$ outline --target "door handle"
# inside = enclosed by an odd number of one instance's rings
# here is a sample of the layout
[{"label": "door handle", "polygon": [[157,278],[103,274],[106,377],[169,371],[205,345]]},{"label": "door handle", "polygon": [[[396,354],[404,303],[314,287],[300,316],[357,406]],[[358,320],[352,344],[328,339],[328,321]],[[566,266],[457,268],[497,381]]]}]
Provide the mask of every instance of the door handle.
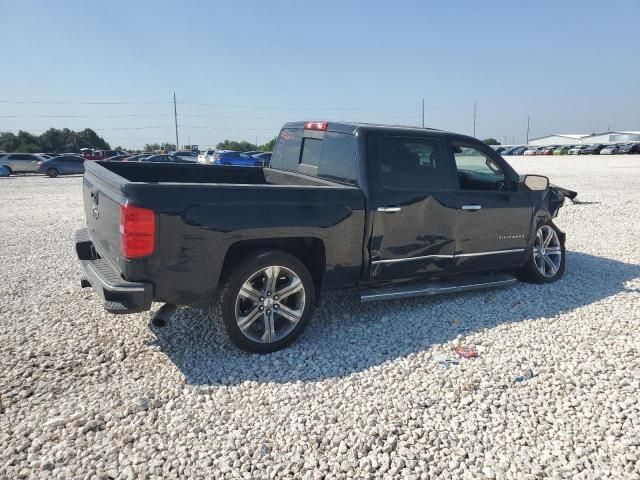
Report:
[{"label": "door handle", "polygon": [[379,207],[378,206],[377,211],[381,212],[392,213],[397,212],[401,210],[401,207]]},{"label": "door handle", "polygon": [[466,210],[473,211],[481,210],[481,205],[475,204],[467,204],[469,205],[464,205],[462,206],[462,210]]}]

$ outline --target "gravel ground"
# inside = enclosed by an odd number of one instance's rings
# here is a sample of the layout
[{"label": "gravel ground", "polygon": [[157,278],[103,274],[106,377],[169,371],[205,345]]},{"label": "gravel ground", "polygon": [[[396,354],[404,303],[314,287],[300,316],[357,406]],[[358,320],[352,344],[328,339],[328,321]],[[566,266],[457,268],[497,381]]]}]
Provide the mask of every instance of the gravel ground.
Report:
[{"label": "gravel ground", "polygon": [[[567,233],[567,272],[562,282],[543,286],[522,284],[502,290],[359,305],[353,291],[330,294],[301,339],[286,350],[265,356],[245,354],[226,343],[206,312],[182,307],[163,329],[150,325],[150,313],[122,316],[106,315],[93,291],[79,289],[79,271],[72,249],[72,232],[83,225],[80,178],[11,177],[0,182],[0,478],[132,478],[136,477],[199,478],[586,478],[640,479],[640,212],[640,156],[516,158],[511,161],[520,172],[547,174],[559,185],[578,190],[583,204],[564,206],[556,223]],[[477,348],[478,359],[458,359],[450,350],[459,343]]]}]

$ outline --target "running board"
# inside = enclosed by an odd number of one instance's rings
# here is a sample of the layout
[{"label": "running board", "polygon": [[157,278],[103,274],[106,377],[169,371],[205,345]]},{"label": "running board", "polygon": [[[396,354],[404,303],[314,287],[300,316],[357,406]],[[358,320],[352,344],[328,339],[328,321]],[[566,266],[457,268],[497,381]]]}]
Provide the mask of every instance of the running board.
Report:
[{"label": "running board", "polygon": [[361,302],[367,302],[381,300],[397,299],[420,296],[427,296],[490,288],[505,287],[513,284],[517,282],[516,278],[507,274],[493,274],[489,275],[479,275],[457,279],[432,281],[427,283],[373,288],[361,290],[360,295]]}]

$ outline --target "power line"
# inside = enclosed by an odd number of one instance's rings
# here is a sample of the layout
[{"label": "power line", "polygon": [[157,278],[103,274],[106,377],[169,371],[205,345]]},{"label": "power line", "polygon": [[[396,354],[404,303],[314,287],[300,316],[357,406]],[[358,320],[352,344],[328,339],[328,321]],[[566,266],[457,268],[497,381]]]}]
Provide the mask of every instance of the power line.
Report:
[{"label": "power line", "polygon": [[86,102],[74,101],[30,101],[8,100],[0,100],[0,103],[17,104],[36,104],[59,105],[141,105],[164,104],[169,104],[173,102],[127,102],[105,101],[90,101]]},{"label": "power line", "polygon": [[[308,110],[315,110],[326,111],[330,110],[349,111],[363,111],[398,110],[413,111],[415,107],[353,107],[349,106],[319,107],[292,107],[274,106],[252,105],[223,104],[219,103],[193,102],[175,102],[184,105],[209,106],[221,108],[261,109],[266,110],[279,110],[290,111],[297,110],[301,111]],[[26,100],[6,100],[0,100],[0,103],[13,104],[34,104],[57,105],[152,105],[173,104],[173,102],[162,101],[160,102],[131,102],[109,101],[58,101]]]},{"label": "power line", "polygon": [[0,115],[0,118],[113,118],[136,117],[165,117],[170,115],[168,114],[126,114],[104,115],[87,115],[81,114],[59,115],[44,115],[39,114],[35,115]]}]

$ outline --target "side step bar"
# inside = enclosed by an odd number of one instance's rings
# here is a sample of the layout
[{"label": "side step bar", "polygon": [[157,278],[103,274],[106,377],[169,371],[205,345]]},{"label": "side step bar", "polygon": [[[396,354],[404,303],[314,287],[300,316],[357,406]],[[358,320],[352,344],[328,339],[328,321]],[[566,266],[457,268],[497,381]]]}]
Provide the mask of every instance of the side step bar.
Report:
[{"label": "side step bar", "polygon": [[433,281],[428,283],[372,288],[360,291],[360,302],[366,302],[382,300],[397,299],[420,296],[427,296],[490,288],[505,287],[517,283],[517,279],[511,275],[505,274],[493,274],[489,275],[481,275],[457,279]]}]

